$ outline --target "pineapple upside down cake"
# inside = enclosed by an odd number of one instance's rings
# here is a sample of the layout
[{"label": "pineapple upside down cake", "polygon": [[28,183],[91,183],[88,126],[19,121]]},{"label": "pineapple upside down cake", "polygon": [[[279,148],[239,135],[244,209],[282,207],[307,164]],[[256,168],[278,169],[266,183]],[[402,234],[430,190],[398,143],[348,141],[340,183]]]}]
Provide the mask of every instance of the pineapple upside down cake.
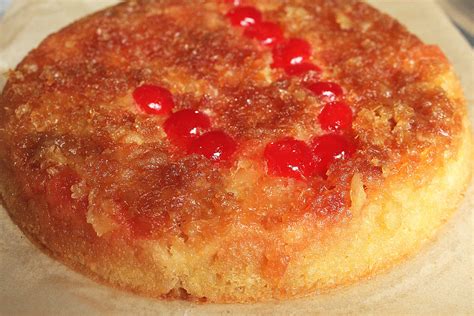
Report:
[{"label": "pineapple upside down cake", "polygon": [[470,178],[472,154],[470,129],[462,91],[450,64],[438,47],[424,44],[393,19],[362,2],[350,0],[265,0],[257,1],[151,0],[124,2],[84,18],[48,37],[9,74],[9,79],[0,98],[0,190],[3,203],[13,221],[41,249],[72,268],[104,283],[148,296],[218,302],[247,302],[290,298],[349,284],[383,271],[412,254],[431,238],[457,207]]}]

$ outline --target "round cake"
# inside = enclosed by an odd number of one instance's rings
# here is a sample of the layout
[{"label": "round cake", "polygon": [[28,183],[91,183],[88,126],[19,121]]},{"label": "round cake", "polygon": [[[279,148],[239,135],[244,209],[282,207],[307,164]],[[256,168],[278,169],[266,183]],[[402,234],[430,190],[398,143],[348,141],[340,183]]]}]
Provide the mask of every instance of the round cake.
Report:
[{"label": "round cake", "polygon": [[372,276],[400,262],[431,239],[456,208],[470,179],[472,155],[470,128],[461,88],[448,60],[437,46],[425,45],[395,20],[364,3],[350,0],[290,0],[234,1],[159,0],[125,2],[82,19],[48,37],[11,72],[0,99],[0,184],[2,201],[14,222],[40,249],[74,269],[101,282],[147,296],[217,302],[247,302],[290,298],[328,290]]}]

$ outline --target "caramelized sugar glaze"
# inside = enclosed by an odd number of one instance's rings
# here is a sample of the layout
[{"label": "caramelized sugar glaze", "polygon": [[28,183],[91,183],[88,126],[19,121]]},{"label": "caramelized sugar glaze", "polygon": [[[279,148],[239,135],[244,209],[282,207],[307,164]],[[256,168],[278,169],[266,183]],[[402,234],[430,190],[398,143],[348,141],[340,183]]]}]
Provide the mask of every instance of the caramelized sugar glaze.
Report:
[{"label": "caramelized sugar glaze", "polygon": [[[215,248],[214,260],[240,266],[256,262],[264,278],[276,284],[290,262],[298,257],[300,251],[313,242],[339,237],[330,233],[334,228],[347,226],[355,216],[351,199],[351,187],[356,179],[368,196],[392,176],[426,174],[428,166],[436,166],[447,149],[457,146],[463,126],[464,108],[461,94],[447,86],[450,65],[438,47],[425,45],[396,21],[357,1],[337,0],[241,1],[246,5],[258,7],[264,21],[280,25],[284,38],[300,38],[311,44],[311,61],[316,66],[294,72],[272,66],[272,48],[259,42],[259,35],[234,26],[226,15],[233,7],[229,1],[129,1],[87,17],[49,37],[26,57],[11,75],[0,100],[2,167],[13,180],[26,205],[34,205],[46,211],[15,215],[17,219],[34,221],[38,225],[30,229],[30,234],[49,230],[68,231],[72,239],[84,239],[83,243],[56,240],[53,233],[44,233],[39,242],[51,246],[54,252],[69,251],[81,265],[111,253],[106,247],[115,244],[135,244],[151,241],[164,245],[178,239],[194,249],[200,249],[244,227],[246,233],[237,233]],[[352,110],[352,124],[344,133],[352,147],[350,158],[333,161],[323,172],[311,174],[303,178],[278,176],[269,171],[264,152],[268,144],[290,137],[310,145],[329,132],[322,127],[318,118],[328,100],[318,95],[316,82],[336,82],[344,92],[341,98]],[[138,107],[133,97],[134,90],[145,84],[161,86],[171,92],[174,103],[173,113],[189,108],[208,116],[201,125],[203,131],[223,131],[235,141],[235,149],[225,161],[216,162],[188,151],[167,136],[164,125],[169,116],[146,113]],[[294,228],[299,225],[304,228],[301,233]]]}]

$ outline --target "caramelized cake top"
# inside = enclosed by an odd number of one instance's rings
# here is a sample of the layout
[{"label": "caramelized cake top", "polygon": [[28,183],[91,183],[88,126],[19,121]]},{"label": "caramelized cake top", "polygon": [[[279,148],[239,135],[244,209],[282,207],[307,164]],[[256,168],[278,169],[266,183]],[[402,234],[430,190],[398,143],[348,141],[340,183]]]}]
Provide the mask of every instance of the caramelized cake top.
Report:
[{"label": "caramelized cake top", "polygon": [[[425,45],[396,21],[357,1],[289,0],[243,1],[244,5],[253,6],[260,11],[241,12],[251,23],[269,23],[261,29],[238,26],[243,17],[232,13],[233,7],[229,1],[129,1],[87,17],[50,36],[13,71],[0,99],[0,144],[2,154],[32,199],[45,198],[53,214],[90,223],[99,236],[123,236],[127,238],[163,240],[177,237],[197,243],[209,240],[232,225],[252,225],[258,231],[290,230],[295,222],[304,222],[313,238],[331,227],[352,220],[351,193],[357,185],[369,192],[390,176],[415,173],[420,166],[433,164],[460,134],[464,109],[453,85],[449,63],[437,47]],[[166,104],[155,113],[148,98],[155,96],[157,87],[162,89],[160,97]],[[294,47],[302,54],[303,66],[289,69],[286,64],[301,64],[287,59]],[[192,139],[181,139],[182,133],[195,133],[194,137],[210,131],[214,134],[197,143]],[[330,100],[347,105],[330,113],[322,114]],[[345,148],[346,157],[328,158],[338,145]],[[314,155],[319,145],[324,166],[314,166]],[[212,159],[216,146],[220,146],[223,159]],[[185,109],[191,109],[173,122],[170,118]],[[292,158],[296,166],[285,169]],[[73,209],[74,213],[63,214],[65,209]],[[152,89],[140,93],[144,86]]]}]

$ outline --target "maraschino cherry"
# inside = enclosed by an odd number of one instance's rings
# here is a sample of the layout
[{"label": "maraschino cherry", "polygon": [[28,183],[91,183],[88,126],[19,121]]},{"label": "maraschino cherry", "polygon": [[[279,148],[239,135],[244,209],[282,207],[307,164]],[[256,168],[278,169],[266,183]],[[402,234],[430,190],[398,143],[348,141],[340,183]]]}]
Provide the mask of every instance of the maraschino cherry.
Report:
[{"label": "maraschino cherry", "polygon": [[273,54],[273,62],[272,67],[277,68],[286,68],[293,65],[301,64],[307,62],[311,56],[311,45],[306,41],[302,39],[296,38],[292,38],[281,44],[275,46],[272,52]]},{"label": "maraschino cherry", "polygon": [[343,91],[340,85],[337,84],[332,82],[315,82],[317,83],[312,83],[308,85],[308,89],[312,91],[313,93],[314,94],[320,98],[325,102],[333,102],[337,100],[343,95]]},{"label": "maraschino cherry", "polygon": [[169,140],[176,145],[184,148],[188,147],[192,140],[198,137],[209,129],[211,125],[210,121],[207,115],[196,110],[189,109],[185,109],[172,114],[171,114],[165,122],[163,126]]},{"label": "maraschino cherry", "polygon": [[299,179],[303,179],[311,175],[313,171],[313,159],[311,150],[305,142],[289,137],[287,137],[271,143],[267,145],[264,151],[264,157],[267,163],[268,172],[274,176],[289,177]]},{"label": "maraschino cherry", "polygon": [[339,160],[343,160],[348,158],[354,154],[355,150],[355,145],[352,140],[345,136],[336,134],[328,134],[326,135],[320,136],[313,139],[311,145],[314,157],[315,164],[315,168],[318,174],[325,176],[327,171],[329,167],[334,161]]},{"label": "maraschino cherry", "polygon": [[237,149],[237,145],[233,138],[226,133],[218,130],[205,133],[193,141],[192,141],[188,150],[189,154],[198,154],[203,156],[209,159],[214,162],[218,162],[228,160]]},{"label": "maraschino cherry", "polygon": [[154,85],[142,85],[134,90],[133,97],[139,108],[144,112],[148,114],[159,115],[165,115],[169,113],[173,109],[174,105],[173,97],[170,91],[162,87]]},{"label": "maraschino cherry", "polygon": [[353,116],[351,108],[347,104],[343,102],[333,102],[325,105],[318,117],[320,123],[322,128],[329,131],[347,130],[351,128]]},{"label": "maraschino cherry", "polygon": [[283,40],[283,33],[279,25],[275,23],[269,22],[263,22],[256,24],[252,25],[245,29],[244,35],[250,38],[253,38],[257,40],[262,44],[266,46],[272,46],[279,43]]},{"label": "maraschino cherry", "polygon": [[252,25],[259,24],[262,19],[262,15],[260,11],[253,7],[249,6],[238,6],[229,11],[226,16],[230,19],[231,24],[235,26],[248,27]]}]

